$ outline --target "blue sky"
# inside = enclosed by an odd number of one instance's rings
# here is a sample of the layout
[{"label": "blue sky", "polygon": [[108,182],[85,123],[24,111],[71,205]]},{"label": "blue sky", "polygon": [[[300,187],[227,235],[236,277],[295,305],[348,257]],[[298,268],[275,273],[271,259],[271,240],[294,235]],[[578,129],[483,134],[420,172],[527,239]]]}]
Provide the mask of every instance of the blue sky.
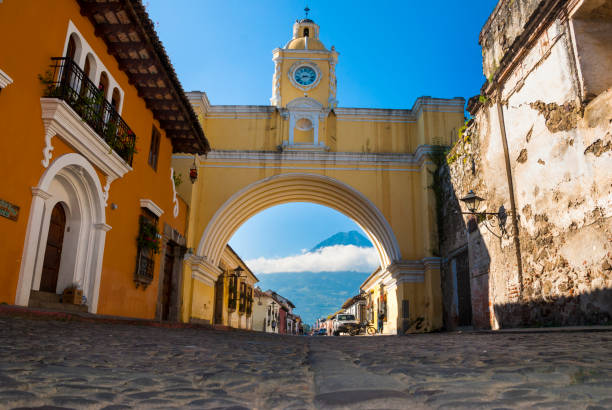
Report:
[{"label": "blue sky", "polygon": [[[420,2],[410,1],[317,1],[175,0],[143,0],[185,90],[205,91],[213,105],[269,105],[273,72],[272,49],[283,46],[291,38],[293,21],[303,17],[306,3],[311,10],[310,16],[320,27],[320,38],[328,49],[333,45],[340,54],[337,69],[339,107],[411,108],[418,96],[450,98],[458,96],[468,98],[478,93],[485,79],[481,67],[481,51],[478,41],[479,32],[498,0]],[[333,210],[312,204],[289,204],[269,209],[257,215],[243,225],[229,243],[246,261],[258,258],[281,258],[298,254],[337,232],[359,229],[352,221]]]},{"label": "blue sky", "polygon": [[320,38],[329,49],[333,44],[340,54],[337,69],[339,107],[411,108],[417,97],[425,95],[439,97],[471,96],[478,94],[484,79],[481,67],[481,52],[478,42],[479,32],[495,5],[496,0],[418,2],[414,1],[318,1],[174,0],[144,0],[148,10],[185,90],[200,90],[206,92],[212,104],[242,104],[269,105],[273,71],[272,50],[285,44],[291,38],[293,21],[303,17],[306,2],[311,10],[310,17],[321,27]]},{"label": "blue sky", "polygon": [[307,203],[290,203],[273,207],[261,212],[250,219],[239,229],[230,241],[230,245],[237,250],[243,259],[253,259],[258,257],[277,258],[300,253],[305,249],[311,249],[320,242],[338,232],[343,231],[357,230],[363,232],[353,221],[337,211],[319,205]]}]

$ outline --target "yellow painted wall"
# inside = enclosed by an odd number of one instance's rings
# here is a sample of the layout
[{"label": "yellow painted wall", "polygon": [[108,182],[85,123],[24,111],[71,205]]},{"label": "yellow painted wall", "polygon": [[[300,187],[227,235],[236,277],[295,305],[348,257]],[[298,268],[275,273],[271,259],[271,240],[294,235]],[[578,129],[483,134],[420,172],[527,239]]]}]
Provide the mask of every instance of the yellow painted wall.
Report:
[{"label": "yellow painted wall", "polygon": [[[319,125],[319,140],[329,147],[332,152],[383,153],[413,153],[419,145],[450,145],[464,121],[463,113],[435,112],[423,112],[413,120],[409,117],[403,118],[407,122],[381,121],[369,121],[367,116],[354,119],[339,118],[332,112]],[[251,118],[251,114],[238,114],[233,117],[218,118],[214,113],[209,115],[214,118],[204,117],[203,126],[213,149],[218,150],[254,150],[275,151],[277,147],[289,139],[289,119],[283,119],[279,111],[263,114],[261,118]],[[295,129],[294,139],[299,143],[303,132]]]},{"label": "yellow painted wall", "polygon": [[[171,145],[134,87],[129,84],[126,74],[119,70],[116,60],[108,54],[103,40],[95,36],[93,27],[87,18],[81,16],[77,2],[72,0],[27,0],[23,1],[6,1],[0,4],[0,38],[7,39],[0,48],[0,68],[13,78],[14,82],[0,93],[0,131],[3,147],[0,151],[0,173],[4,177],[0,189],[0,198],[20,206],[19,220],[15,222],[0,217],[0,283],[0,302],[14,303],[26,229],[32,197],[31,188],[36,186],[45,169],[41,164],[44,138],[40,101],[43,89],[37,77],[48,69],[51,57],[61,56],[65,42],[69,19],[73,22],[125,93],[121,115],[137,136],[137,151],[132,166],[134,170],[111,184],[109,202],[119,205],[116,211],[106,207],[106,223],[113,228],[107,233],[101,280],[98,313],[103,314],[148,318],[154,318],[157,297],[160,262],[157,255],[154,280],[146,290],[136,288],[133,281],[136,259],[136,241],[141,198],[151,199],[165,211],[159,222],[160,231],[165,222],[183,232],[185,213],[180,213],[178,219],[172,216],[172,188],[170,177]],[[154,123],[162,133],[157,172],[147,164],[152,127]],[[52,162],[62,154],[73,150],[55,136],[52,141],[54,148]],[[100,181],[103,187],[106,181],[102,177]]]},{"label": "yellow painted wall", "polygon": [[[307,172],[328,176],[339,180],[353,187],[371,200],[384,215],[391,226],[400,245],[402,255],[408,259],[420,259],[426,256],[431,256],[431,249],[421,239],[430,227],[422,217],[422,206],[419,202],[427,198],[427,187],[422,184],[420,172],[411,172],[409,168],[401,172],[337,170],[331,166],[319,170],[311,169]],[[206,226],[217,210],[236,192],[255,182],[270,176],[288,172],[301,172],[297,170],[284,170],[273,168],[252,169],[248,163],[235,163],[236,166],[244,166],[244,168],[217,168],[214,161],[204,163],[200,169],[199,195],[197,201],[205,206],[196,207],[192,218],[194,222],[189,241],[189,247],[196,248]],[[309,164],[294,164],[301,167],[319,167],[317,163]],[[292,163],[284,161],[283,166],[292,167]],[[218,184],[222,180],[224,184]]]}]

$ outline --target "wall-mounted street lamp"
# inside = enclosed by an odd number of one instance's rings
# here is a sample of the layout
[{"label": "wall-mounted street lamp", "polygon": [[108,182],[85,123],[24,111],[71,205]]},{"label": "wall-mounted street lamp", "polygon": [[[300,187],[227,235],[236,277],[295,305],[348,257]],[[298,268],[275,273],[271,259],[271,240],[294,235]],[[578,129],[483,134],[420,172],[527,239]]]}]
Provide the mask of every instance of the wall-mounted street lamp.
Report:
[{"label": "wall-mounted street lamp", "polygon": [[195,160],[195,156],[194,159],[192,166],[189,171],[189,176],[192,184],[195,183],[198,177],[198,173],[197,166]]},{"label": "wall-mounted street lamp", "polygon": [[[476,217],[477,222],[483,222],[486,228],[495,236],[499,238],[505,237],[507,236],[506,225],[508,214],[503,205],[501,205],[497,213],[489,212],[479,212],[478,209],[481,203],[484,199],[475,194],[471,189],[466,196],[460,199],[461,201],[465,203],[469,212],[460,212],[465,215],[471,215]],[[501,235],[496,234],[491,228],[496,226],[498,226],[501,233]],[[488,218],[488,216],[492,216],[495,218]]]},{"label": "wall-mounted street lamp", "polygon": [[234,277],[235,276],[239,278],[243,277],[247,277],[245,276],[241,276],[241,275],[244,271],[244,270],[239,264],[238,267],[233,270]]}]

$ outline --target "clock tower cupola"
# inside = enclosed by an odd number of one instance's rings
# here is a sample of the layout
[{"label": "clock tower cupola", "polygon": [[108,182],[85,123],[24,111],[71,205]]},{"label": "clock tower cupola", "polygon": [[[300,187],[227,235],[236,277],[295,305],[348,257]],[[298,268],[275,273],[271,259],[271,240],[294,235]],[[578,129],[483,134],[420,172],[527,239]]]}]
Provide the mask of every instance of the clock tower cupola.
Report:
[{"label": "clock tower cupola", "polygon": [[[292,39],[282,48],[278,48],[273,51],[273,61],[275,65],[273,80],[271,104],[280,108],[286,108],[289,103],[297,98],[311,98],[317,101],[325,107],[331,109],[337,106],[335,66],[337,62],[338,54],[333,47],[329,51],[319,39],[320,27],[311,19],[307,17],[296,21],[293,25]],[[305,8],[307,16],[310,9]]]},{"label": "clock tower cupola", "polygon": [[298,20],[293,24],[292,37],[284,47],[273,50],[273,60],[275,67],[273,79],[271,104],[279,109],[283,118],[288,121],[285,138],[283,142],[283,149],[314,150],[327,149],[324,140],[326,120],[331,110],[337,106],[335,65],[339,56],[334,47],[328,50],[319,38],[320,28],[308,15],[309,9],[305,8],[306,18]]}]

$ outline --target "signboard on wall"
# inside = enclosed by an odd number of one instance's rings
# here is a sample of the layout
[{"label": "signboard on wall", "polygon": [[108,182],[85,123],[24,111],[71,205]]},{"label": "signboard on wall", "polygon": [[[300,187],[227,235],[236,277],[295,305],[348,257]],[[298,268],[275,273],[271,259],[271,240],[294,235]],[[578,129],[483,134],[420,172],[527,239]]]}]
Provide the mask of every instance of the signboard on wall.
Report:
[{"label": "signboard on wall", "polygon": [[6,201],[2,199],[0,199],[0,216],[13,220],[13,221],[17,221],[20,207]]}]

